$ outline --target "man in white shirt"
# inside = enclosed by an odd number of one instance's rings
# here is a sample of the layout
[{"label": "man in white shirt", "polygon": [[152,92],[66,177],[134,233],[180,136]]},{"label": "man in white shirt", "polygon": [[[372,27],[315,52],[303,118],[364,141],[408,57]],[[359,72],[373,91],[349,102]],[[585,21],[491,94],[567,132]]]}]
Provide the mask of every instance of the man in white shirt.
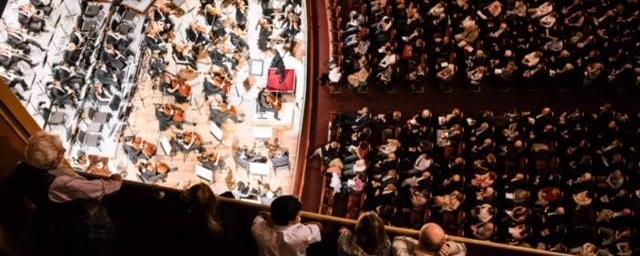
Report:
[{"label": "man in white shirt", "polygon": [[252,233],[262,256],[302,256],[306,255],[306,250],[309,245],[321,241],[321,227],[319,223],[309,224],[301,224],[299,213],[302,206],[296,197],[286,195],[276,198],[271,204],[271,214],[262,211],[254,220],[252,227]]}]

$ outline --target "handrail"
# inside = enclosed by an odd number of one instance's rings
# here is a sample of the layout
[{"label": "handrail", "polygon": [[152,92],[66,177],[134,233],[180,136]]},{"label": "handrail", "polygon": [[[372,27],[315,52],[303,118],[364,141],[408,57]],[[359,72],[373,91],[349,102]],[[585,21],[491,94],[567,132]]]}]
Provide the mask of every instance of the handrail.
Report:
[{"label": "handrail", "polygon": [[[447,236],[448,240],[476,246],[494,249],[512,251],[525,254],[530,254],[550,256],[565,256],[566,254],[525,247],[511,245],[462,237],[456,236]],[[300,216],[311,221],[324,222],[331,222],[338,225],[352,227],[358,222],[356,220],[321,214],[306,211],[302,211]],[[268,205],[222,197],[218,197],[217,200],[223,203],[252,208],[262,211],[269,211],[270,207]],[[173,193],[180,193],[184,191],[174,188],[129,181],[125,180],[123,185],[129,185]],[[385,229],[389,234],[414,237],[418,237],[418,230],[397,227],[386,225]],[[83,173],[81,174],[88,177],[100,177],[99,175]]]}]

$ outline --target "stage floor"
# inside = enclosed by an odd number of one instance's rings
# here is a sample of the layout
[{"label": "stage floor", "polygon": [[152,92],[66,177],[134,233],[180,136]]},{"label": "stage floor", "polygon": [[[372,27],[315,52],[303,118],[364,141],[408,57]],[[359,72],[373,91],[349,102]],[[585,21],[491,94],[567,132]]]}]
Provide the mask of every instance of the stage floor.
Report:
[{"label": "stage floor", "polygon": [[[151,77],[147,73],[148,64],[128,63],[141,67],[134,85],[138,88],[129,102],[133,107],[129,116],[108,124],[109,132],[103,132],[104,141],[98,148],[90,150],[75,145],[72,127],[44,127],[49,131],[60,134],[69,147],[68,154],[72,164],[80,151],[98,157],[108,159],[108,167],[111,172],[125,173],[127,180],[142,182],[136,165],[130,161],[124,150],[124,136],[137,136],[158,146],[157,154],[153,159],[167,164],[173,169],[164,180],[158,181],[157,185],[182,189],[198,182],[208,182],[216,194],[235,189],[239,181],[256,188],[260,187],[257,183],[268,184],[272,190],[282,189],[283,194],[291,194],[296,170],[306,90],[306,54],[307,23],[305,2],[302,7],[300,32],[296,37],[297,48],[292,53],[285,53],[282,43],[276,43],[272,46],[282,54],[286,69],[293,69],[296,75],[295,92],[284,94],[282,108],[279,112],[279,120],[274,119],[272,113],[260,114],[256,113],[259,90],[266,86],[268,72],[274,53],[260,51],[258,47],[259,29],[258,22],[262,15],[262,8],[258,0],[248,0],[246,31],[240,36],[250,45],[248,52],[233,71],[233,85],[228,95],[228,102],[235,107],[243,118],[242,123],[229,121],[220,127],[224,135],[218,139],[211,133],[209,117],[211,106],[215,104],[215,97],[205,98],[203,91],[204,75],[212,66],[207,59],[199,59],[197,67],[198,77],[187,82],[192,86],[192,96],[188,103],[177,105],[184,109],[188,121],[196,125],[184,125],[182,129],[174,127],[161,132],[155,114],[156,104],[175,103],[173,98],[152,87]],[[199,163],[196,152],[185,153],[179,152],[171,156],[162,150],[163,140],[170,138],[177,132],[196,132],[203,136],[207,149],[214,149],[222,156],[227,168],[215,172],[213,179],[199,177],[196,170]],[[29,99],[23,102],[41,125],[46,123],[34,105],[42,101],[49,102],[44,84],[51,79],[51,63],[58,61],[61,51],[68,41],[68,32],[55,28],[52,33],[37,35],[37,41],[47,41],[48,51],[34,53],[37,59],[43,59],[47,55],[53,55],[47,61],[47,65],[29,72],[29,77],[39,76],[37,88],[29,92]],[[267,170],[251,170],[241,167],[236,161],[234,154],[239,147],[255,148],[257,152],[266,150],[264,142],[277,137],[280,147],[289,151],[290,169],[274,169],[269,159],[266,166]],[[198,0],[187,0],[180,7],[187,12],[178,18],[174,16],[176,39],[181,42],[186,39],[185,30],[192,22],[203,19]],[[78,14],[79,10],[64,11],[49,18],[62,17],[64,26],[71,28],[76,16],[65,16],[65,13]],[[16,24],[15,15],[7,14],[7,10],[14,10],[19,3],[11,1],[3,17],[6,23]],[[169,61],[168,72],[176,72],[179,68],[173,60],[170,49],[164,58]],[[248,91],[242,84],[248,76],[253,76],[255,83]],[[58,109],[65,112],[66,116],[73,116],[74,109]],[[280,29],[276,21],[273,34],[280,34]],[[58,2],[54,1],[55,10],[65,7]],[[138,60],[145,62],[149,59],[147,53]],[[138,34],[134,40],[139,41],[145,34]],[[51,35],[57,35],[50,44]],[[225,14],[223,8],[223,15],[232,15],[233,11]],[[109,109],[100,107],[101,112]],[[87,118],[80,115],[79,119]]]}]

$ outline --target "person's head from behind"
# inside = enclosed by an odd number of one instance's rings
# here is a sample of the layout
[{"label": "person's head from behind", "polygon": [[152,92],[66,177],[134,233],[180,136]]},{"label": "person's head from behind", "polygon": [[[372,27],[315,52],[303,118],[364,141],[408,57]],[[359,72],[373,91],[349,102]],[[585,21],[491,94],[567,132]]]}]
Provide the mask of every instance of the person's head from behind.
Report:
[{"label": "person's head from behind", "polygon": [[183,195],[185,200],[188,204],[189,212],[197,224],[206,224],[212,234],[219,234],[222,230],[216,219],[218,203],[216,196],[208,185],[204,183],[199,183],[184,191]]},{"label": "person's head from behind", "polygon": [[419,233],[419,243],[422,248],[433,251],[438,250],[443,246],[446,240],[446,235],[444,231],[438,224],[434,223],[428,223],[423,225]]},{"label": "person's head from behind", "polygon": [[355,232],[356,242],[363,250],[369,254],[374,254],[380,246],[383,246],[387,237],[384,228],[384,221],[374,212],[370,211],[364,213],[359,217],[358,221],[355,226]]},{"label": "person's head from behind", "polygon": [[299,221],[298,216],[302,206],[299,200],[295,197],[288,195],[277,197],[271,204],[271,218],[273,222],[277,225],[284,226],[295,223]]},{"label": "person's head from behind", "polygon": [[30,165],[39,169],[47,170],[56,168],[63,161],[65,150],[59,137],[56,135],[51,134],[44,131],[40,131],[30,138],[29,142],[27,144],[25,152],[25,162]]}]

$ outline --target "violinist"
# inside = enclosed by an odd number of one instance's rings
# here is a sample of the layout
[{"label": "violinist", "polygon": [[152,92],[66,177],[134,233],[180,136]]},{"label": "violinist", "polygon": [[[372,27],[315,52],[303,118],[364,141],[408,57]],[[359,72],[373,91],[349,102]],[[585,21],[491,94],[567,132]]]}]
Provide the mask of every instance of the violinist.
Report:
[{"label": "violinist", "polygon": [[172,12],[172,8],[169,6],[169,2],[165,1],[157,1],[152,12],[149,13],[151,20],[158,24],[159,32],[160,34],[164,34],[172,31],[174,27],[174,23],[170,16],[171,16]]},{"label": "violinist", "polygon": [[192,50],[197,55],[210,43],[210,39],[207,33],[206,34],[206,29],[204,25],[197,23],[192,23],[186,30],[186,35],[188,40],[193,43]]},{"label": "violinist", "polygon": [[61,81],[55,80],[48,86],[50,98],[52,102],[52,104],[62,108],[68,103],[72,105],[74,108],[78,106],[74,99],[75,95],[74,91],[66,86],[63,86]]},{"label": "violinist", "polygon": [[113,96],[109,91],[104,88],[102,84],[98,82],[94,86],[94,94],[95,100],[102,105],[106,105],[110,103],[113,98]]},{"label": "violinist", "polygon": [[125,142],[124,147],[126,153],[129,158],[133,163],[138,163],[136,162],[140,159],[150,160],[149,159],[156,155],[157,148],[156,144],[151,143],[139,137],[135,136],[130,136],[125,138]]},{"label": "violinist", "polygon": [[145,35],[144,44],[152,51],[156,51],[162,54],[166,54],[168,50],[167,49],[165,42],[162,38],[160,34],[161,30],[161,28],[159,24],[154,22],[151,22],[148,27],[147,32]]},{"label": "violinist", "polygon": [[37,10],[32,4],[29,3],[18,6],[18,20],[21,25],[29,31],[37,33],[41,32],[46,31],[45,26],[46,26],[44,18],[41,11]]},{"label": "violinist", "polygon": [[170,84],[168,84],[167,91],[167,92],[175,97],[176,104],[177,103],[185,103],[189,101],[189,97],[191,96],[191,86],[185,82],[185,81],[180,78],[175,78],[173,79],[172,79]]},{"label": "violinist", "polygon": [[187,44],[183,42],[177,42],[173,44],[173,57],[177,64],[183,65],[187,65],[193,68],[193,69],[197,69],[196,62],[196,60],[191,53],[190,50],[191,47]]},{"label": "violinist", "polygon": [[106,44],[101,59],[103,62],[107,64],[111,71],[120,71],[126,67],[127,65],[127,58],[123,55],[115,48],[113,44]]},{"label": "violinist", "polygon": [[168,175],[171,169],[166,163],[158,161],[154,162],[145,160],[146,161],[141,161],[137,164],[138,172],[138,176],[143,182],[148,183],[154,184],[161,180],[164,181]]},{"label": "violinist", "polygon": [[198,152],[204,152],[204,145],[202,137],[199,133],[195,132],[183,132],[175,134],[175,142],[184,153],[189,152],[195,150]]},{"label": "violinist", "polygon": [[174,125],[180,129],[182,129],[182,125],[185,121],[184,110],[172,104],[167,103],[157,107],[156,112],[156,116],[159,121],[159,127],[160,131],[165,131],[170,125]]},{"label": "violinist", "polygon": [[279,99],[275,96],[270,93],[266,88],[263,88],[260,92],[258,98],[258,103],[259,111],[262,112],[267,112],[265,111],[273,112],[275,120],[280,120],[278,116],[278,112],[280,111],[281,107],[281,103]]}]

